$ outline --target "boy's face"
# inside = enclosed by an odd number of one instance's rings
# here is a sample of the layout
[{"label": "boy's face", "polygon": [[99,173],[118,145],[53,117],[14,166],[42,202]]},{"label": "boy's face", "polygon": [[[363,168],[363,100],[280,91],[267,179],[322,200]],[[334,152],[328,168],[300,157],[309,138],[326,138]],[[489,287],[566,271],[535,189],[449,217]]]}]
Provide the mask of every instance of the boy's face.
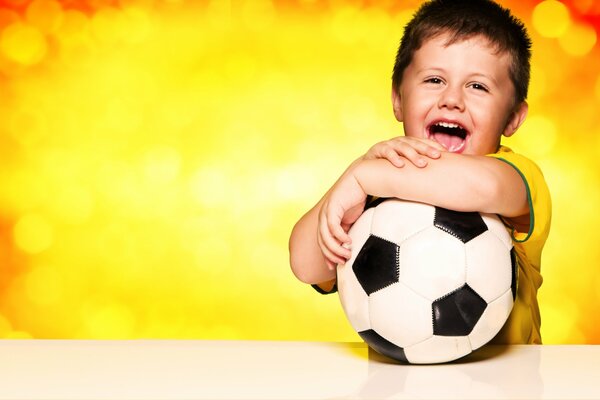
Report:
[{"label": "boy's face", "polygon": [[515,90],[509,75],[510,57],[506,52],[498,53],[485,37],[477,36],[445,46],[449,34],[442,34],[428,40],[414,53],[412,61],[404,71],[403,78],[398,91],[392,90],[392,99],[396,118],[404,123],[404,131],[407,136],[432,139],[438,142],[451,152],[475,155],[484,155],[496,152],[502,134],[508,136],[512,135],[524,120],[527,112],[527,106],[525,102],[515,107]]}]

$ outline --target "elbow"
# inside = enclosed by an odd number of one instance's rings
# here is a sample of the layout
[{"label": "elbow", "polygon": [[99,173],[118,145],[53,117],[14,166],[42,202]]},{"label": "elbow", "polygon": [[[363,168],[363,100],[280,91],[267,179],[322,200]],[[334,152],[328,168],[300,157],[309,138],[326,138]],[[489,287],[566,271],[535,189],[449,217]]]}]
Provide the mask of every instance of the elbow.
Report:
[{"label": "elbow", "polygon": [[306,276],[302,273],[303,272],[298,270],[292,269],[292,271],[295,277],[301,282],[305,284],[311,284],[311,283],[307,276]]},{"label": "elbow", "polygon": [[292,272],[297,279],[302,282],[306,284],[311,284],[312,282],[309,275],[306,270],[298,266],[298,262],[296,261],[292,255],[290,255],[290,263]]},{"label": "elbow", "polygon": [[295,243],[290,240],[289,253],[289,261],[292,273],[300,281],[306,284],[318,284],[335,278],[335,272],[330,271],[326,266],[324,258],[320,253],[318,255],[314,254],[310,257],[310,252],[300,243]]},{"label": "elbow", "polygon": [[294,235],[292,232],[289,242],[289,262],[291,270],[295,277],[299,280],[304,283],[311,284],[310,270],[306,265],[306,259],[302,256],[302,252],[298,245],[294,239]]}]

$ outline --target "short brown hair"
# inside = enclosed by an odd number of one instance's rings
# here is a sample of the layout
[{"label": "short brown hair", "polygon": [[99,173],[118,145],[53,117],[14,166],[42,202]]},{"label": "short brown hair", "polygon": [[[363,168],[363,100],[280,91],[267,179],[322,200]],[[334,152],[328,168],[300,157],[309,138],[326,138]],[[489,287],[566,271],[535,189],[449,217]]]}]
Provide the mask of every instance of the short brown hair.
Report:
[{"label": "short brown hair", "polygon": [[421,5],[405,28],[397,54],[393,71],[392,80],[394,90],[398,90],[404,71],[411,61],[415,51],[421,47],[424,41],[444,33],[451,35],[447,45],[479,35],[483,36],[496,46],[499,52],[507,52],[511,58],[509,74],[515,88],[516,105],[527,99],[530,75],[531,40],[523,23],[511,14],[509,10],[490,0],[431,0]]}]

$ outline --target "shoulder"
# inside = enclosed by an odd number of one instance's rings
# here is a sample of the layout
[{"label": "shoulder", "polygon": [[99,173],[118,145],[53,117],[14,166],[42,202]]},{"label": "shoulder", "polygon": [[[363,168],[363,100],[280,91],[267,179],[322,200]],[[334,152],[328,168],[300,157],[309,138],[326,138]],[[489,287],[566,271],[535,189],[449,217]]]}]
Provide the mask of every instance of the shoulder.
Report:
[{"label": "shoulder", "polygon": [[[487,156],[498,159],[507,163],[516,169],[523,178],[529,178],[536,181],[531,183],[541,183],[545,184],[545,180],[542,171],[536,163],[527,157],[521,154],[515,152],[511,149],[502,145],[496,153],[488,154]],[[542,182],[537,182],[539,180]]]},{"label": "shoulder", "polygon": [[[517,229],[513,229],[513,239],[518,242],[522,242],[530,240],[545,240],[548,234],[551,216],[551,199],[549,190],[544,176],[538,165],[533,161],[522,154],[516,153],[507,147],[501,146],[499,150],[495,153],[487,155],[506,163],[513,167],[519,174],[523,180],[526,188],[529,207],[529,226],[527,232],[522,232]],[[513,224],[509,224],[514,228]]]}]

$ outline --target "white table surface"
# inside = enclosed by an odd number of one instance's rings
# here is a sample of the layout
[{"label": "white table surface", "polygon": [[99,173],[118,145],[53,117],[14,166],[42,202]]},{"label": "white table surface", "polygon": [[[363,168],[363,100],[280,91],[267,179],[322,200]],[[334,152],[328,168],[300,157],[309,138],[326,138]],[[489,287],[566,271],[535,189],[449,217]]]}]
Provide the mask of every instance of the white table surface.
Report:
[{"label": "white table surface", "polygon": [[2,340],[0,344],[0,399],[298,399],[316,399],[379,398],[400,399],[427,398],[526,399],[545,398],[600,399],[600,346],[587,345],[537,346],[488,346],[455,363],[439,365],[404,365],[392,362],[371,351],[362,343],[242,341],[149,340],[113,341],[48,340]]}]

